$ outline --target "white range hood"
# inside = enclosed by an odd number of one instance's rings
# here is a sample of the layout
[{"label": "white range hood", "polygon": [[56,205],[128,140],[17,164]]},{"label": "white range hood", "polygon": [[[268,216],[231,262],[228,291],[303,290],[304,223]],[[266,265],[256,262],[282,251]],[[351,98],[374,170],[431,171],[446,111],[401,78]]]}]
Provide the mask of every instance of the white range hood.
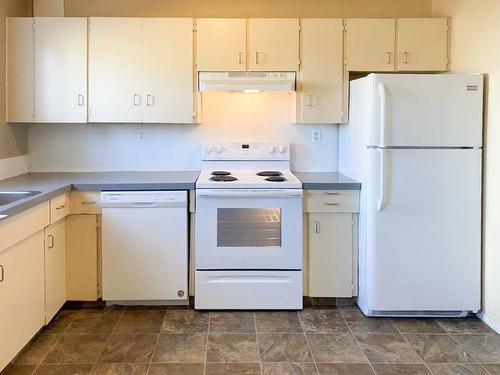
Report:
[{"label": "white range hood", "polygon": [[254,92],[267,91],[287,91],[285,92],[295,91],[296,79],[296,72],[199,72],[199,92],[216,91]]}]

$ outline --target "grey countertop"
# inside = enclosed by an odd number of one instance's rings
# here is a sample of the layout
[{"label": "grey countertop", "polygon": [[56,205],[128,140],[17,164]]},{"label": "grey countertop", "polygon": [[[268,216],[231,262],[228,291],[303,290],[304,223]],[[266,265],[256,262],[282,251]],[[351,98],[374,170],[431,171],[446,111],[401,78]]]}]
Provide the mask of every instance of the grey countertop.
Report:
[{"label": "grey countertop", "polygon": [[70,190],[100,191],[107,190],[187,190],[194,189],[199,173],[198,171],[184,171],[150,172],[136,171],[138,172],[108,172],[30,173],[0,181],[0,191],[37,191],[41,193],[29,198],[4,206],[0,208],[0,220],[26,210]]},{"label": "grey countertop", "polygon": [[302,183],[304,190],[361,190],[361,183],[353,180],[337,172],[293,172]]}]

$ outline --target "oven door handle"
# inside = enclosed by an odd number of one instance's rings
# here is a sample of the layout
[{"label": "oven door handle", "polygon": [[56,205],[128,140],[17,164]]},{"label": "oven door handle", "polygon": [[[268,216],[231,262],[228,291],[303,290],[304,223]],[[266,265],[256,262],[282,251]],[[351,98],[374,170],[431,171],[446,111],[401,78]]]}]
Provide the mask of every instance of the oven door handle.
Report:
[{"label": "oven door handle", "polygon": [[250,190],[244,189],[197,189],[196,192],[197,197],[204,197],[227,198],[251,198],[256,197],[263,198],[294,197],[301,197],[303,193],[302,189],[254,189]]}]

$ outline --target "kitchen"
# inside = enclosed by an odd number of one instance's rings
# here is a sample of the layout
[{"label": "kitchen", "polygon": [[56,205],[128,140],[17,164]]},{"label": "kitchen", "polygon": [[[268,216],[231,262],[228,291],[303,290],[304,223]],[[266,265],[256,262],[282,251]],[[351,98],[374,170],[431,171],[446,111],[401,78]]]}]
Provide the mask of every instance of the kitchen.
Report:
[{"label": "kitchen", "polygon": [[470,44],[469,21],[495,31],[499,7],[492,0],[474,10],[461,0],[359,2],[355,4],[295,1],[284,7],[278,2],[213,2],[11,0],[2,4],[5,39],[5,125],[0,126],[0,256],[2,292],[0,366],[10,373],[346,374],[496,374],[500,369],[500,348],[495,245],[495,162],[495,124],[496,64],[489,65],[485,35],[479,36],[484,50]]}]

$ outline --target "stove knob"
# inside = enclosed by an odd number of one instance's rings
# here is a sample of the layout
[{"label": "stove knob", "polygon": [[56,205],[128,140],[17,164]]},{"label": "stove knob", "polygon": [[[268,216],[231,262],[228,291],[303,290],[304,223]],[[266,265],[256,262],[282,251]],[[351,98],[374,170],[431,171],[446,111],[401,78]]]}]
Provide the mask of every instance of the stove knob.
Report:
[{"label": "stove knob", "polygon": [[208,145],[210,146],[207,146],[205,150],[207,154],[210,154],[214,152],[214,147],[212,145]]},{"label": "stove knob", "polygon": [[224,147],[222,146],[217,146],[215,149],[216,153],[220,154],[221,153],[224,151]]},{"label": "stove knob", "polygon": [[276,151],[276,146],[270,146],[269,150],[270,152],[270,153],[274,154]]},{"label": "stove knob", "polygon": [[286,146],[281,145],[281,146],[278,147],[278,151],[281,153],[285,153],[286,151]]}]

